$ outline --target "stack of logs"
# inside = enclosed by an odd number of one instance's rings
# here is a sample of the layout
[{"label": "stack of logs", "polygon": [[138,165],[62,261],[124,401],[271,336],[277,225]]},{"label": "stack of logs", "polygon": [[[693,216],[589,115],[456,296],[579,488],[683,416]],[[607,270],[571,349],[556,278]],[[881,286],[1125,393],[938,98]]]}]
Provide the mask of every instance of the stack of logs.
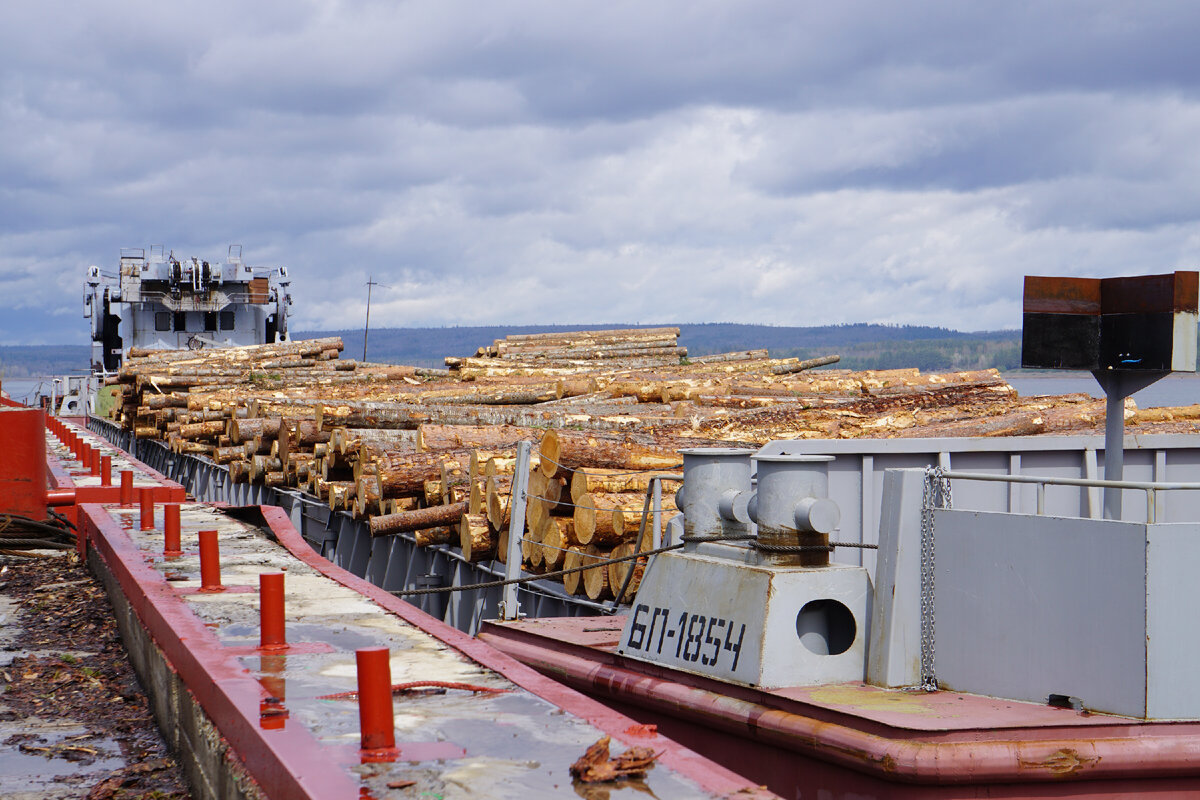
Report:
[{"label": "stack of logs", "polygon": [[[994,370],[924,375],[914,369],[881,371],[810,370],[838,359],[771,359],[761,350],[682,360],[676,346],[677,328],[516,337],[496,342],[475,359],[447,359],[451,371],[352,362],[338,358],[343,342],[334,338],[215,350],[133,352],[114,380],[120,389],[119,421],[139,437],[163,439],[176,452],[195,454],[227,466],[233,481],[297,487],[367,522],[373,535],[409,534],[419,545],[456,544],[469,561],[505,557],[517,442],[536,443],[521,549],[524,570],[545,574],[633,552],[650,475],[677,473],[682,447],[759,446],[777,438],[1022,435],[1103,430],[1104,403],[1082,395],[1021,399]],[[567,590],[603,600],[620,586],[631,561],[561,576]],[[1146,424],[1177,424],[1200,416],[1179,408],[1169,419],[1153,408]],[[664,510],[671,509],[676,480],[664,482]],[[1126,411],[1133,425],[1146,412]],[[656,357],[631,351],[663,349]]]}]

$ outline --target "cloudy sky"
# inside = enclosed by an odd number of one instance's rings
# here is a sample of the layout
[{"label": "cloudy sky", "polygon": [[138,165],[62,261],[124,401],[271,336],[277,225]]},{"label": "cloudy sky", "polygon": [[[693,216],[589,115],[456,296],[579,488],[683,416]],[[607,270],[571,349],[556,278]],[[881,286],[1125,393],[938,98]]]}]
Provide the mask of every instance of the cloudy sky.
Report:
[{"label": "cloudy sky", "polygon": [[230,243],[241,243],[249,264],[289,266],[297,296],[293,329],[361,327],[368,275],[385,285],[372,294],[372,326],[620,322],[913,323],[976,330],[1018,327],[1023,274],[1113,276],[1200,266],[1200,5],[1175,2],[831,2],[761,1],[435,2],[43,2],[0,4],[0,343],[85,343],[81,279],[89,263],[112,269],[122,247],[162,244],[180,255],[222,260]]}]

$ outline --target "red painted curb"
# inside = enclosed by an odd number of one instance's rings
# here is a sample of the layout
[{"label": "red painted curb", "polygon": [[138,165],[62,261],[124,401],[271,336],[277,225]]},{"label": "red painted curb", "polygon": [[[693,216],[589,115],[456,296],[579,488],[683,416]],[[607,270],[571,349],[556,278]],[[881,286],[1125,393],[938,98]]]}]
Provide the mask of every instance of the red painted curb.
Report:
[{"label": "red painted curb", "polygon": [[289,726],[279,730],[264,730],[259,724],[260,703],[265,696],[261,684],[231,656],[211,631],[178,598],[163,576],[145,562],[143,554],[102,507],[90,504],[80,507],[81,531],[119,585],[136,616],[249,773],[269,797],[326,800],[330,798],[358,799],[360,787],[338,768],[330,769],[331,750],[315,740],[304,726]]},{"label": "red painted curb", "polygon": [[[646,737],[630,735],[629,730],[637,725],[635,721],[572,689],[546,677],[493,647],[454,628],[386,591],[329,562],[314,551],[292,525],[286,512],[276,506],[259,506],[265,521],[279,542],[301,561],[335,581],[364,595],[411,624],[430,634],[477,662],[495,671],[522,688],[585,720],[613,738],[631,746],[647,745]],[[777,796],[670,739],[658,736],[649,744],[662,753],[658,761],[708,791],[719,794],[738,793],[738,797],[752,800]]]}]

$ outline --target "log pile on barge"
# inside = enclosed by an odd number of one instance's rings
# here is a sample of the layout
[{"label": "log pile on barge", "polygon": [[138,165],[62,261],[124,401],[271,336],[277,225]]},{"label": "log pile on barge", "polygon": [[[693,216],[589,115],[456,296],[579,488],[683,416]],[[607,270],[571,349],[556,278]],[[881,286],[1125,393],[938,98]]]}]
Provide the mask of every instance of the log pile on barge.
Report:
[{"label": "log pile on barge", "polygon": [[[137,437],[163,440],[176,452],[204,457],[227,466],[233,480],[299,488],[368,522],[373,535],[410,534],[419,545],[453,544],[471,561],[504,557],[517,442],[535,442],[521,550],[526,570],[540,574],[634,552],[649,475],[676,473],[683,447],[758,446],[775,439],[1025,435],[1102,431],[1105,404],[1084,395],[1020,398],[995,369],[926,375],[913,368],[881,371],[813,370],[837,362],[836,355],[818,359],[772,358],[763,349],[689,358],[675,327],[509,336],[480,349],[472,358],[446,358],[447,370],[359,362],[340,358],[344,343],[337,337],[203,351],[131,351],[114,381],[119,387],[118,422]],[[627,563],[563,576],[567,590],[603,600],[623,581]],[[1129,404],[1126,422],[1151,426],[1192,426],[1200,409],[1137,411]],[[677,481],[663,484],[666,509]]]}]

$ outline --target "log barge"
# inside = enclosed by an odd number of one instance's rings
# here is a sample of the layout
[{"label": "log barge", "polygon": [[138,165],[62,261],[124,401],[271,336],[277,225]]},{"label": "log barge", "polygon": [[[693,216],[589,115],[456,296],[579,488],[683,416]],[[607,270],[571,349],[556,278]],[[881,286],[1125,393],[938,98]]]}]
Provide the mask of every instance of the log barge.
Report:
[{"label": "log barge", "polygon": [[[666,332],[584,332],[576,345],[549,337],[496,342],[440,372],[340,362],[338,342],[291,343],[307,352],[244,350],[224,363],[189,364],[187,355],[137,354],[112,381],[124,388],[120,419],[88,423],[213,500],[268,499],[281,505],[314,550],[393,595],[405,596],[533,667],[674,736],[786,796],[1184,796],[1199,786],[1195,701],[1180,670],[1195,659],[1163,597],[1187,597],[1188,581],[1172,564],[1186,563],[1200,472],[1195,407],[1139,412],[1124,396],[1142,377],[1098,374],[1110,397],[1020,398],[992,371],[953,374],[810,372],[814,364],[752,352],[686,361]],[[1189,273],[1163,312],[1195,327],[1195,273]],[[764,464],[783,486],[764,497]],[[1095,329],[1110,331],[1097,290]],[[1168,345],[1168,371],[1181,363]],[[1087,302],[1069,314],[1089,316]]]}]

